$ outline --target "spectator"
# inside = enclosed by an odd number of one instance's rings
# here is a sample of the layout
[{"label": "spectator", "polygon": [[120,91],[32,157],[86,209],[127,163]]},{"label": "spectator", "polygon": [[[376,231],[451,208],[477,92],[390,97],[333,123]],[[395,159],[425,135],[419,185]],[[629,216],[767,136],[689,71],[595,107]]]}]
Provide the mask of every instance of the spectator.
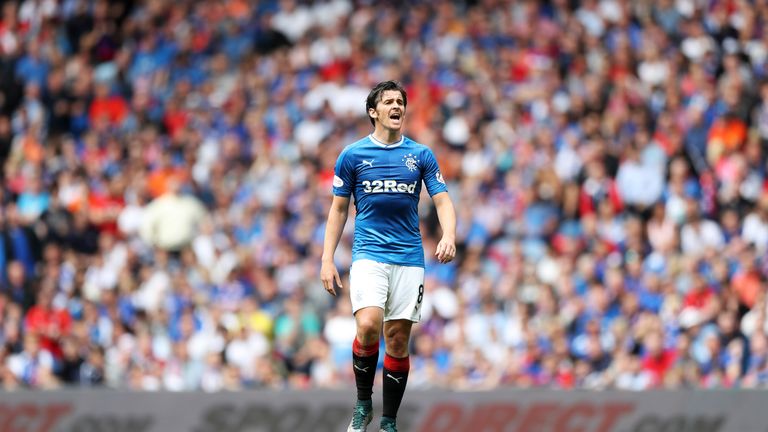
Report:
[{"label": "spectator", "polygon": [[48,285],[41,288],[37,296],[37,300],[35,305],[29,309],[25,317],[24,329],[27,334],[34,334],[38,338],[37,342],[44,349],[58,359],[62,357],[62,349],[60,345],[60,338],[67,336],[71,328],[71,317],[66,309],[54,306],[54,298],[55,294],[53,286]]},{"label": "spectator", "polygon": [[732,288],[737,295],[739,302],[744,308],[749,309],[754,307],[759,296],[765,294],[764,278],[757,270],[755,264],[755,248],[749,247],[740,253],[738,269],[734,275],[731,284]]},{"label": "spectator", "polygon": [[181,195],[179,190],[180,184],[174,180],[167,184],[168,190],[159,197],[147,205],[143,213],[143,219],[141,227],[141,234],[144,240],[150,244],[169,251],[179,251],[193,240],[194,232],[205,216],[205,210],[200,202],[195,197]]},{"label": "spectator", "polygon": [[51,353],[40,346],[39,338],[35,333],[24,335],[22,351],[7,358],[7,366],[10,371],[19,382],[32,387],[39,387],[43,388],[49,386],[52,372],[54,367],[54,359]]},{"label": "spectator", "polygon": [[681,229],[681,247],[684,254],[691,255],[698,255],[709,249],[719,250],[723,248],[724,244],[724,239],[721,229],[717,223],[711,220],[703,218],[697,202],[692,199],[688,199],[686,203],[687,209],[687,221]]},{"label": "spectator", "polygon": [[763,196],[760,200],[756,209],[745,217],[741,234],[743,239],[754,246],[758,252],[765,253],[768,249],[768,197]]}]

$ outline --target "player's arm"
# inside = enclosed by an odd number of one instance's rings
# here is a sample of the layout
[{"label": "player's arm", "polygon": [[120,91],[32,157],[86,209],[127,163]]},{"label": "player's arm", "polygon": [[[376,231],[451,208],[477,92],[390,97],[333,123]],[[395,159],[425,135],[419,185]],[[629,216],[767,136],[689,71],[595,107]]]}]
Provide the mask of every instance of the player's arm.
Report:
[{"label": "player's arm", "polygon": [[335,296],[334,280],[341,289],[341,280],[337,269],[334,262],[334,255],[346,222],[348,215],[348,209],[350,201],[350,197],[334,196],[328,216],[324,239],[323,254],[321,260],[321,270],[320,274],[323,287],[331,294]]},{"label": "player's arm", "polygon": [[454,206],[447,192],[441,192],[436,194],[432,197],[435,205],[440,225],[443,233],[440,241],[437,246],[435,255],[440,263],[448,263],[454,259],[456,252],[455,240],[456,234],[456,218]]}]

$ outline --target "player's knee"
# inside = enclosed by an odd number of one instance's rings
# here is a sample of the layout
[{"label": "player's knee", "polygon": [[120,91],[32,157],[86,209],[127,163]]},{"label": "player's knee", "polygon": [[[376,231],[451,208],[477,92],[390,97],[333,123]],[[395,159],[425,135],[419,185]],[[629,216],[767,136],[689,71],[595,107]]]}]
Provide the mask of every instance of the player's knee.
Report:
[{"label": "player's knee", "polygon": [[372,320],[363,319],[358,321],[357,332],[358,341],[364,345],[370,345],[378,342],[380,327],[376,321]]}]

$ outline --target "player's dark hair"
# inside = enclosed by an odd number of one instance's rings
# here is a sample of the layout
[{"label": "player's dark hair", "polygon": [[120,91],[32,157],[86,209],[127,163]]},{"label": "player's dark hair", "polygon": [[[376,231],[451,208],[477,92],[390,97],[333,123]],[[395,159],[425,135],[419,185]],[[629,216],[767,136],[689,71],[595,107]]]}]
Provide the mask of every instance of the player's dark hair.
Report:
[{"label": "player's dark hair", "polygon": [[[398,81],[390,80],[378,83],[370,92],[366,101],[366,116],[370,108],[375,109],[382,96],[383,92],[391,90],[395,90],[400,92],[403,98],[404,106],[407,106],[407,93],[405,89]],[[372,124],[375,125],[375,121],[372,117],[368,116]]]}]

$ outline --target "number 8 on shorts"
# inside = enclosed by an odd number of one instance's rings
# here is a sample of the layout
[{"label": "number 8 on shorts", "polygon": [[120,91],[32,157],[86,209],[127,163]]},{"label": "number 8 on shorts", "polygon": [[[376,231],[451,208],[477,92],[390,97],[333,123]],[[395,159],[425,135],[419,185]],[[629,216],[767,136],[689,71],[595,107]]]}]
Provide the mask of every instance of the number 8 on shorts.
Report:
[{"label": "number 8 on shorts", "polygon": [[350,271],[350,294],[353,312],[363,308],[373,306],[382,308],[384,312],[384,321],[399,319],[405,319],[415,322],[420,320],[422,303],[424,294],[424,268],[382,263],[366,259],[360,259],[353,262]]}]

